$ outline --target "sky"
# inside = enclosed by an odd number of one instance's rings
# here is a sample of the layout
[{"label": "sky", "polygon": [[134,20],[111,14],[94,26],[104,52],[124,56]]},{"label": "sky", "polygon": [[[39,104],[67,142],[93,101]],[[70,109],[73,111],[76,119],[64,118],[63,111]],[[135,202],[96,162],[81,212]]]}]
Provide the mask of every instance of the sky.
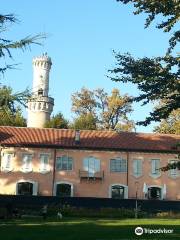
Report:
[{"label": "sky", "polygon": [[[24,90],[27,87],[32,88],[32,61],[33,57],[39,56],[46,51],[51,58],[53,63],[50,75],[50,94],[55,100],[55,104],[53,114],[61,111],[66,118],[70,119],[74,116],[71,111],[71,94],[79,90],[84,86],[90,89],[104,88],[109,94],[113,88],[118,88],[122,94],[128,94],[132,96],[137,96],[138,92],[135,86],[112,81],[107,78],[108,70],[115,66],[115,59],[112,53],[113,50],[123,53],[128,52],[137,58],[146,56],[153,57],[163,55],[167,49],[168,45],[169,34],[155,28],[155,23],[148,28],[144,29],[146,14],[137,15],[133,15],[133,6],[129,5],[124,5],[113,0],[93,0],[89,1],[79,0],[45,0],[47,1],[37,0],[26,1],[20,0],[7,0],[1,2],[1,14],[5,14],[14,13],[19,20],[18,24],[10,25],[4,35],[7,39],[18,40],[27,36],[31,36],[46,32],[47,38],[41,41],[43,45],[32,45],[24,51],[20,50],[12,50],[13,60],[6,59],[7,64],[18,64],[15,69],[7,71],[4,76],[0,81],[3,83],[11,86],[15,92]],[[130,118],[136,121],[144,120],[153,106],[152,104],[143,106],[139,104],[134,104],[134,111],[131,115]],[[140,126],[136,127],[138,132],[152,132],[155,123],[146,127]],[[26,111],[24,113],[26,117]]]}]

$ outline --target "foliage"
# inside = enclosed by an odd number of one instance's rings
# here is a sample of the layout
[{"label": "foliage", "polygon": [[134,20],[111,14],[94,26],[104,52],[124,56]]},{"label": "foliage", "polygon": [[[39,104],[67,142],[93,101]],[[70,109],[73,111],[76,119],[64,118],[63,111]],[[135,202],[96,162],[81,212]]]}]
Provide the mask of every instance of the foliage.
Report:
[{"label": "foliage", "polygon": [[0,126],[11,126],[22,127],[26,127],[26,121],[24,117],[22,116],[22,112],[20,108],[17,108],[13,114],[8,109],[6,112],[2,111],[0,111]]},{"label": "foliage", "polygon": [[[180,18],[180,4],[179,0],[160,0],[162,1],[156,0],[143,0],[145,1],[139,0],[115,0],[124,4],[133,3],[134,6],[136,10],[134,12],[135,15],[142,13],[145,13],[149,15],[146,19],[145,27],[147,28],[158,15],[160,15],[164,17],[163,21],[155,26],[159,29],[163,29],[165,33],[166,32],[169,32],[179,20]],[[171,51],[180,40],[180,32],[179,30],[174,32],[173,36],[170,38],[169,42],[170,46],[168,50],[168,53],[172,52]]]},{"label": "foliage", "polygon": [[[5,15],[0,14],[0,31],[1,35],[0,40],[0,57],[2,61],[1,61],[2,66],[0,66],[0,74],[2,75],[4,74],[6,70],[10,69],[15,68],[16,64],[6,64],[8,58],[9,59],[13,60],[13,57],[11,53],[11,51],[15,49],[15,50],[20,49],[24,51],[25,50],[32,44],[40,44],[39,40],[45,38],[45,34],[40,34],[33,36],[28,36],[22,39],[18,40],[11,40],[7,39],[3,36],[4,34],[8,29],[8,24],[12,24],[18,22],[18,21],[13,14],[9,14]],[[18,111],[16,103],[25,106],[27,98],[30,96],[30,91],[26,90],[20,93],[13,94],[11,89],[9,87],[5,86],[0,86],[0,108],[1,114],[5,114],[7,118],[8,114],[14,114]]]},{"label": "foliage", "polygon": [[52,116],[50,120],[46,122],[44,127],[47,128],[53,128],[64,129],[68,129],[69,125],[69,124],[68,120],[66,120],[61,112],[57,113],[57,114]]},{"label": "foliage", "polygon": [[[31,44],[40,44],[39,40],[40,40],[46,36],[43,34],[37,34],[39,35],[32,36],[28,36],[24,38],[19,40],[14,40],[16,41],[6,39],[2,36],[0,39],[0,58],[5,58],[7,57],[12,59],[12,57],[11,50],[16,49],[26,50]],[[18,22],[18,21],[13,14],[9,14],[5,15],[0,14],[0,30],[1,36],[3,32],[7,31],[7,27],[9,23],[14,23]],[[14,65],[6,64],[5,62],[5,65],[0,67],[0,73],[4,74],[4,72],[8,69],[14,68]]]},{"label": "foliage", "polygon": [[[89,118],[90,123],[89,121],[88,125],[92,128],[89,129],[94,129],[95,125],[99,129],[116,129],[119,124],[119,127],[121,123],[125,125],[128,120],[127,115],[132,112],[132,107],[130,101],[130,97],[127,95],[121,95],[118,89],[113,89],[111,95],[110,95],[102,89],[97,89],[92,91],[83,87],[80,92],[75,92],[72,96],[72,110],[79,118],[80,116],[80,121],[85,120],[85,118]],[[88,126],[83,125],[88,129]],[[94,123],[96,119],[96,124]]]},{"label": "foliage", "polygon": [[71,126],[70,128],[82,130],[95,130],[97,128],[96,125],[96,119],[92,113],[88,113],[86,114],[82,114],[78,116],[78,117],[74,119],[74,121]]},{"label": "foliage", "polygon": [[167,119],[163,119],[160,124],[160,125],[154,128],[154,132],[166,134],[179,134],[180,136],[180,108],[176,110],[173,110]]},{"label": "foliage", "polygon": [[20,110],[20,105],[26,106],[25,105],[26,101],[30,94],[29,93],[28,89],[27,88],[24,92],[13,94],[12,92],[12,88],[5,86],[1,86],[0,89],[0,125],[7,126],[22,126],[20,127],[26,126],[26,122],[22,115],[21,108]]},{"label": "foliage", "polygon": [[[102,208],[98,209],[86,208],[81,207],[81,208],[69,206],[70,205],[63,205],[60,209],[56,207],[53,207],[49,208],[48,212],[51,216],[56,215],[59,210],[63,216],[66,217],[94,217],[103,218],[105,217],[110,218],[134,218],[135,216],[135,214],[134,209],[116,208]],[[139,217],[144,217],[148,214],[142,211],[140,212],[139,213]]]},{"label": "foliage", "polygon": [[30,95],[29,90],[27,89],[23,92],[13,94],[12,92],[12,88],[4,85],[5,86],[0,86],[0,111],[4,112],[5,114],[8,111],[10,111],[12,114],[16,112],[16,107],[19,105],[23,105],[24,107],[27,100]]},{"label": "foliage", "polygon": [[[138,123],[140,124],[147,125],[151,123],[151,121],[159,121],[162,119],[166,119],[173,110],[180,108],[180,86],[179,82],[180,74],[180,63],[178,57],[167,56],[163,57],[149,58],[145,57],[141,59],[136,59],[129,54],[124,54],[116,53],[115,56],[117,62],[116,65],[117,65],[114,69],[108,71],[113,75],[110,80],[116,81],[120,81],[124,83],[130,82],[137,85],[137,86],[140,91],[139,96],[133,98],[134,101],[138,102],[143,101],[142,106],[152,101],[157,101],[161,100],[164,104],[162,104],[152,112],[150,114],[144,121]],[[173,70],[177,68],[177,71]]]}]

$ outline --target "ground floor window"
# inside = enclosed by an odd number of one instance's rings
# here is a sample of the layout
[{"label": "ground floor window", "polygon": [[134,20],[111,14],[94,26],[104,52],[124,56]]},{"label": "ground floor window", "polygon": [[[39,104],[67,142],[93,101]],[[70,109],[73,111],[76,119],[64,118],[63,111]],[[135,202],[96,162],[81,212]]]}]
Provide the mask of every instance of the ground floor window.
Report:
[{"label": "ground floor window", "polygon": [[56,183],[56,196],[63,197],[71,197],[73,194],[73,188],[72,184],[68,183],[63,183],[64,182],[60,183]]},{"label": "ground floor window", "polygon": [[148,199],[162,199],[162,189],[159,187],[149,187],[148,190]]},{"label": "ground floor window", "polygon": [[17,184],[17,194],[20,195],[33,195],[33,183],[27,182],[20,182],[18,183]]},{"label": "ground floor window", "polygon": [[110,197],[116,199],[123,199],[128,198],[127,186],[123,185],[115,184],[113,185],[111,185],[110,190]]}]

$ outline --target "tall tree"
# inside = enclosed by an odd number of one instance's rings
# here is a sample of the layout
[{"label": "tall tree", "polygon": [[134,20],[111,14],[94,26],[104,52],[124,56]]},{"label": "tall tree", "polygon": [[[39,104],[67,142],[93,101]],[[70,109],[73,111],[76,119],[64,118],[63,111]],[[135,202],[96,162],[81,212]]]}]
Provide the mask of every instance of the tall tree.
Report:
[{"label": "tall tree", "polygon": [[22,112],[20,108],[18,107],[12,115],[12,112],[8,110],[7,109],[6,113],[2,111],[0,111],[0,126],[13,126],[20,127],[24,127],[28,126],[26,124],[26,119],[22,116]]},{"label": "tall tree", "polygon": [[68,120],[65,119],[62,113],[58,112],[60,113],[56,113],[58,114],[52,116],[50,120],[46,122],[44,127],[47,128],[54,128],[63,129],[67,129],[69,128],[69,124]]},{"label": "tall tree", "polygon": [[[15,23],[19,21],[17,20],[13,14],[8,14],[6,15],[0,14],[0,35],[1,33],[0,42],[0,57],[2,61],[1,62],[2,66],[0,66],[0,77],[3,76],[6,71],[15,67],[16,64],[6,64],[7,60],[12,59],[13,59],[13,57],[11,53],[12,50],[16,49],[16,50],[20,49],[24,51],[25,50],[32,44],[42,44],[38,41],[46,37],[44,34],[40,34],[33,36],[28,36],[22,39],[18,40],[10,40],[5,38],[4,34],[7,30],[9,26],[8,24],[11,23]],[[24,92],[12,94],[12,88],[10,91],[7,86],[0,86],[0,111],[5,113],[9,110],[13,115],[16,111],[16,103],[23,104],[21,105],[25,106],[26,101],[30,94],[28,90],[25,90]]]},{"label": "tall tree", "polygon": [[116,61],[116,67],[108,72],[112,73],[111,74],[110,79],[114,81],[120,81],[124,83],[130,82],[137,85],[137,87],[140,91],[139,96],[134,97],[133,100],[137,102],[142,102],[142,106],[152,101],[160,101],[164,102],[160,106],[150,113],[150,115],[143,121],[138,123],[146,126],[153,121],[159,121],[162,119],[166,119],[173,110],[180,108],[180,85],[179,81],[180,77],[180,62],[178,57],[174,57],[170,56],[150,58],[145,57],[136,59],[129,54],[122,54],[118,53],[115,55]]},{"label": "tall tree", "polygon": [[[138,123],[147,126],[152,121],[159,121],[167,118],[172,111],[178,109],[180,106],[180,85],[179,81],[180,77],[180,65],[179,56],[170,54],[172,50],[180,40],[180,31],[176,30],[169,41],[169,48],[165,56],[150,58],[145,57],[140,59],[135,58],[129,54],[115,53],[116,63],[116,67],[108,72],[112,74],[110,78],[115,81],[128,82],[135,83],[140,91],[140,95],[134,98],[133,100],[138,102],[143,101],[143,105],[156,100],[163,100],[164,104],[149,114],[151,115],[145,119],[146,120]],[[166,32],[171,31],[180,18],[180,4],[178,0],[165,0],[161,1],[155,0],[147,0],[143,1],[139,0],[116,0],[124,4],[132,3],[135,8],[134,14],[146,13],[148,16],[146,20],[145,27],[148,27],[151,23],[158,15],[162,15],[163,21],[155,27],[162,29]]]},{"label": "tall tree", "polygon": [[154,128],[154,132],[166,134],[179,134],[180,136],[180,109],[179,109],[172,111],[172,112],[167,119],[163,119],[159,125],[160,126],[158,126]]},{"label": "tall tree", "polygon": [[[132,112],[132,107],[130,101],[130,97],[126,95],[122,96],[119,91],[118,89],[113,89],[113,90],[110,96],[103,90],[105,89],[97,89],[92,91],[88,89],[84,88],[82,88],[80,92],[75,92],[77,93],[72,94],[72,110],[77,116],[81,116],[80,120],[85,119],[85,117],[87,117],[90,121],[90,116],[93,116],[93,120],[91,117],[91,123],[93,126],[93,121],[96,120],[96,127],[100,129],[116,129],[123,120],[123,125],[125,122],[125,120],[128,120],[128,114]],[[89,116],[84,116],[88,114],[90,114]]]},{"label": "tall tree", "polygon": [[[118,2],[122,2],[120,3],[127,4],[132,3],[135,9],[134,13],[135,15],[143,13],[148,14],[148,16],[146,19],[145,28],[149,27],[149,26],[156,17],[160,15],[164,17],[161,23],[159,23],[155,26],[159,29],[163,29],[164,32],[169,32],[173,28],[175,24],[179,22],[180,16],[180,4],[179,0],[160,0],[162,1],[156,0],[115,0]],[[180,31],[178,30],[173,33],[173,34],[169,41],[170,46],[168,50],[168,53],[172,52],[171,51],[180,40]]]},{"label": "tall tree", "polygon": [[92,113],[88,113],[86,114],[82,114],[75,118],[73,123],[71,124],[70,128],[81,130],[96,130],[97,128],[97,120]]}]

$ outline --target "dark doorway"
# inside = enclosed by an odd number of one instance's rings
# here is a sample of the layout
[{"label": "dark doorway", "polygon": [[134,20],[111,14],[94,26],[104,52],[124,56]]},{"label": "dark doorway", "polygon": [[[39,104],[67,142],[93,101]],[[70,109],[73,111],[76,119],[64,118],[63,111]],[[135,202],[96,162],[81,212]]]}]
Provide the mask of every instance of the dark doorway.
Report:
[{"label": "dark doorway", "polygon": [[157,187],[149,187],[148,190],[148,199],[159,199],[160,201],[161,197],[161,188]]},{"label": "dark doorway", "polygon": [[61,184],[57,184],[56,187],[56,196],[63,197],[71,197],[71,185],[70,184],[60,183]]},{"label": "dark doorway", "polygon": [[113,186],[112,186],[111,190],[111,194],[112,198],[117,199],[124,199],[125,197],[125,187],[117,185]]},{"label": "dark doorway", "polygon": [[18,195],[33,195],[33,183],[27,182],[22,182],[17,184],[19,185],[16,187],[18,187],[17,192]]}]

